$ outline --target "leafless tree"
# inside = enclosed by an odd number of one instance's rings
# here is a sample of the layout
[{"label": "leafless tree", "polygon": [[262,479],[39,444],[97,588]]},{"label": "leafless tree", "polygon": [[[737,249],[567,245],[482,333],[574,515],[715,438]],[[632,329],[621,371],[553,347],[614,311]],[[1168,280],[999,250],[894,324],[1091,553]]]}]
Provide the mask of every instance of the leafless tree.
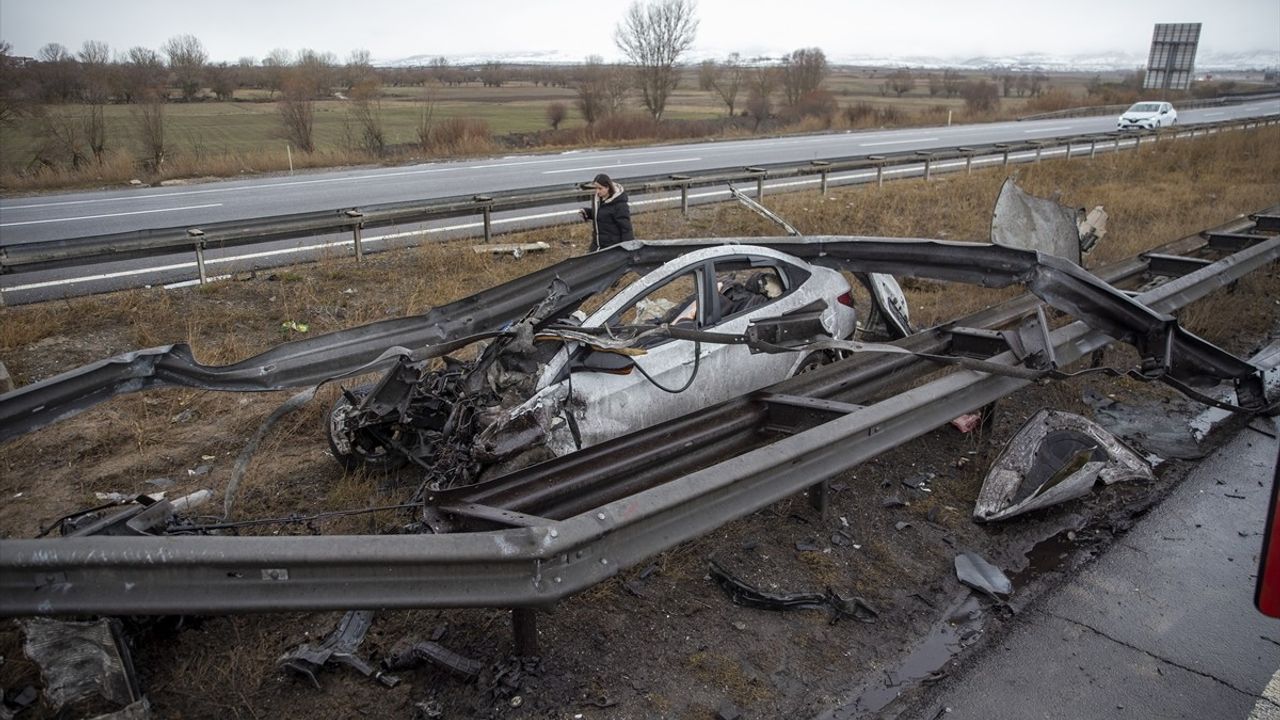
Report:
[{"label": "leafless tree", "polygon": [[234,92],[238,85],[238,79],[239,67],[229,65],[225,63],[211,64],[205,69],[209,87],[219,101],[228,101],[233,99]]},{"label": "leafless tree", "polygon": [[482,83],[486,87],[500,87],[507,81],[509,70],[503,63],[495,62],[487,62],[482,65],[479,73]]},{"label": "leafless tree", "polygon": [[166,156],[164,117],[164,97],[158,92],[152,91],[143,96],[134,111],[134,119],[139,140],[144,150],[143,163],[152,171],[159,174]]},{"label": "leafless tree", "polygon": [[283,79],[279,107],[283,124],[284,138],[303,152],[310,153],[314,151],[313,134],[314,108],[313,85],[297,67],[290,69]]},{"label": "leafless tree", "polygon": [[942,78],[936,74],[930,73],[927,77],[929,96],[934,97],[945,92],[945,86]]},{"label": "leafless tree", "polygon": [[758,130],[760,125],[772,115],[772,101],[771,97],[780,83],[780,70],[775,67],[761,66],[746,74],[746,78],[749,91],[746,108],[747,113],[751,116],[754,122],[753,130]]},{"label": "leafless tree", "polygon": [[429,90],[424,97],[421,104],[416,132],[420,148],[426,153],[431,151],[433,142],[433,133],[435,122],[435,116],[436,104],[433,92]]},{"label": "leafless tree", "polygon": [[706,76],[707,88],[715,92],[726,106],[729,117],[734,115],[737,99],[746,80],[746,70],[742,65],[740,55],[732,52],[722,63],[710,60],[703,63],[702,71]]},{"label": "leafless tree", "polygon": [[796,50],[782,58],[781,70],[784,95],[789,106],[796,106],[802,98],[818,90],[830,70],[822,49],[814,47]]},{"label": "leafless tree", "polygon": [[548,104],[546,111],[546,118],[553,130],[558,130],[559,125],[567,118],[568,110],[565,104],[559,101]]},{"label": "leafless tree", "polygon": [[900,68],[889,75],[887,81],[889,89],[899,97],[915,88],[916,79],[912,72],[906,68]]},{"label": "leafless tree", "polygon": [[157,52],[146,47],[136,46],[128,51],[127,60],[122,68],[121,95],[128,102],[138,102],[150,95],[163,96],[165,86],[166,72],[163,61]]},{"label": "leafless tree", "polygon": [[282,90],[285,76],[292,61],[291,54],[287,49],[278,48],[271,51],[262,63],[264,84],[269,92],[269,97],[274,97],[275,93]]},{"label": "leafless tree", "polygon": [[106,43],[95,41],[86,41],[78,57],[81,69],[82,96],[86,106],[82,127],[86,142],[97,161],[101,163],[105,154],[106,142],[106,128],[104,107],[109,99],[111,87],[111,56],[109,47]]},{"label": "leafless tree", "polygon": [[386,149],[386,141],[379,90],[380,85],[375,77],[368,77],[350,89],[349,106],[350,115],[359,129],[359,145],[367,152],[378,157],[384,156]]},{"label": "leafless tree", "polygon": [[308,49],[299,50],[297,60],[289,76],[296,92],[302,92],[312,99],[329,97],[334,81],[334,69],[335,61],[332,53],[321,53]]},{"label": "leafless tree", "polygon": [[37,52],[38,65],[35,69],[38,82],[45,102],[66,102],[74,100],[78,92],[75,60],[66,47],[58,43],[48,43]]},{"label": "leafless tree", "polygon": [[1000,94],[995,84],[984,80],[966,82],[961,93],[965,101],[967,110],[974,113],[980,113],[992,111],[998,107],[1000,102]]},{"label": "leafless tree", "polygon": [[589,56],[580,71],[575,89],[577,93],[576,106],[589,126],[608,113],[608,106],[606,88],[606,77],[608,70],[599,56]]},{"label": "leafless tree", "polygon": [[959,95],[964,85],[964,77],[959,71],[949,69],[944,71],[943,78],[943,84],[945,92],[948,97],[953,97]]},{"label": "leafless tree", "polygon": [[355,87],[372,79],[376,82],[376,73],[372,65],[370,52],[366,49],[358,49],[352,51],[344,69],[344,79],[343,84],[348,91],[352,91]]},{"label": "leafless tree", "polygon": [[445,57],[439,56],[432,59],[430,63],[431,73],[434,78],[442,85],[448,83],[450,78],[451,70],[450,61]]},{"label": "leafless tree", "polygon": [[0,127],[7,126],[13,126],[24,111],[23,99],[17,87],[16,74],[16,63],[12,55],[12,45],[6,41],[0,41]]},{"label": "leafless tree", "polygon": [[169,69],[173,74],[184,100],[191,101],[199,94],[202,86],[204,67],[208,57],[204,48],[199,39],[192,35],[185,34],[170,38],[162,47],[162,51],[168,56]]},{"label": "leafless tree", "polygon": [[661,119],[669,97],[678,84],[677,62],[693,43],[698,25],[693,0],[649,0],[645,3],[635,0],[615,31],[615,42],[635,67],[637,81],[645,107],[655,119]]}]

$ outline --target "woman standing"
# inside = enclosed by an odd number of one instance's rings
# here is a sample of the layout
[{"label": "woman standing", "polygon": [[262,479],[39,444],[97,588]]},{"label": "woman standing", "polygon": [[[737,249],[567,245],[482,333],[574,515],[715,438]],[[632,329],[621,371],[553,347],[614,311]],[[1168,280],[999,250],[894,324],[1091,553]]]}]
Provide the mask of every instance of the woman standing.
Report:
[{"label": "woman standing", "polygon": [[616,244],[634,239],[627,194],[622,186],[614,182],[607,174],[601,173],[595,177],[592,184],[598,197],[594,208],[585,208],[579,211],[584,220],[593,222],[593,239],[591,250],[599,250]]}]

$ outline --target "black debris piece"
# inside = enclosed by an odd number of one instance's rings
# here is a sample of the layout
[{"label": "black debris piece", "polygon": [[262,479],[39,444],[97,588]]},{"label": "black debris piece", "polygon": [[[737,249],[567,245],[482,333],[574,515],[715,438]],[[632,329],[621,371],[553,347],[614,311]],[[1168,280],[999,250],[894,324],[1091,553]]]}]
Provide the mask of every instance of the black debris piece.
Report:
[{"label": "black debris piece", "polygon": [[912,526],[911,523],[904,521],[900,521],[894,524],[897,531],[901,531],[908,528]]},{"label": "black debris piece", "polygon": [[732,702],[726,700],[719,705],[716,715],[717,720],[740,720],[742,713]]},{"label": "black debris piece", "polygon": [[903,507],[908,504],[899,497],[894,495],[884,498],[881,503],[881,506],[885,508],[894,508]]},{"label": "black debris piece", "polygon": [[98,696],[120,706],[126,706],[142,698],[120,621],[113,619],[101,619],[90,622],[63,621],[46,618],[33,618],[20,621],[25,637],[23,648],[26,655],[39,666],[44,681],[45,695],[53,711],[86,698]]},{"label": "black debris piece", "polygon": [[435,641],[424,641],[414,637],[396,642],[384,664],[387,670],[400,671],[412,668],[424,662],[428,662],[467,680],[475,679],[483,669],[482,663],[449,650]]},{"label": "black debris piece", "polygon": [[710,576],[729,596],[732,602],[741,606],[759,609],[778,611],[827,608],[835,613],[833,621],[839,617],[849,617],[864,622],[874,622],[879,613],[860,597],[844,598],[828,588],[825,593],[808,592],[780,593],[767,592],[738,579],[716,562],[711,561],[709,571]]},{"label": "black debris piece", "polygon": [[799,552],[818,552],[822,549],[817,544],[811,541],[800,541],[795,543],[795,549]]}]

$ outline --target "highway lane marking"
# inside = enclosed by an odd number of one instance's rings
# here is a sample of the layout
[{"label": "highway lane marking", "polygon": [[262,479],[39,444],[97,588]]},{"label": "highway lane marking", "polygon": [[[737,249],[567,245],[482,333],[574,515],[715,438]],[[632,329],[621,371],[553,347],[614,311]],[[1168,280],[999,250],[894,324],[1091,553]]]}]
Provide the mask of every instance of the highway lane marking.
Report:
[{"label": "highway lane marking", "polygon": [[925,138],[916,138],[894,141],[888,141],[873,143],[860,143],[859,147],[871,147],[889,145],[896,145],[917,142],[937,141],[938,137],[927,137]]},{"label": "highway lane marking", "polygon": [[9,227],[52,223],[87,220],[155,213],[202,209],[223,206],[221,202],[201,205],[123,212],[94,215],[14,222],[6,223],[0,223],[0,227]]},{"label": "highway lane marking", "polygon": [[677,158],[668,160],[652,161],[603,165],[599,164],[583,167],[542,171],[542,174],[556,174],[576,172],[597,172],[601,170],[623,167],[631,167],[670,163],[694,162],[702,160],[701,156],[690,158]]},{"label": "highway lane marking", "polygon": [[1026,134],[1041,132],[1053,132],[1072,129],[1075,126],[1057,126],[1059,127],[1037,128],[1022,131]]},{"label": "highway lane marking", "polygon": [[1255,704],[1247,720],[1273,720],[1280,715],[1277,711],[1277,706],[1280,706],[1280,670],[1272,675]]},{"label": "highway lane marking", "polygon": [[1216,116],[1227,114],[1224,112],[1211,112],[1203,114],[1207,117]]}]

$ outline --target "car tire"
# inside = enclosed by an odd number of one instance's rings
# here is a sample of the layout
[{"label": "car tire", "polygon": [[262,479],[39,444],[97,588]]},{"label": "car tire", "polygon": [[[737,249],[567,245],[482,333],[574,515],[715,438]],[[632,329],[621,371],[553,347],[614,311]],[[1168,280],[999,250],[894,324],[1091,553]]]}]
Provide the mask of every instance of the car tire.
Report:
[{"label": "car tire", "polygon": [[403,454],[380,447],[374,450],[368,450],[360,443],[358,438],[344,438],[342,430],[339,426],[340,419],[353,405],[349,397],[354,397],[358,403],[374,389],[374,384],[364,384],[348,390],[336,399],[324,419],[326,437],[331,451],[336,460],[348,470],[367,468],[383,470],[394,470],[406,464],[408,460]]},{"label": "car tire", "polygon": [[793,374],[794,376],[812,372],[823,366],[836,362],[840,359],[839,353],[834,350],[821,350],[808,354],[797,367]]}]

